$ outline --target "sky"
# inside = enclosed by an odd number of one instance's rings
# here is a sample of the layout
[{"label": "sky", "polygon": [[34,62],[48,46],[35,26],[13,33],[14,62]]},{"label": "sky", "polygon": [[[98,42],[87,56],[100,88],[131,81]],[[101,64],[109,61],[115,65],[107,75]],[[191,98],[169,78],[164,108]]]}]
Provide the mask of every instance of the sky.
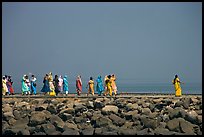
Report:
[{"label": "sky", "polygon": [[136,83],[171,83],[176,73],[182,81],[188,83],[202,83],[202,2],[162,2],[147,2],[143,3],[139,2],[112,2],[97,2],[93,3],[89,2],[82,3],[66,2],[67,3],[59,2],[35,2],[2,2],[2,75],[8,74],[12,76],[14,80],[21,80],[22,76],[30,73],[34,74],[41,80],[45,74],[51,72],[58,75],[68,75],[70,80],[74,80],[79,73],[83,79],[88,79],[91,75],[95,80],[98,75],[115,74],[119,80],[127,81],[130,80]]}]

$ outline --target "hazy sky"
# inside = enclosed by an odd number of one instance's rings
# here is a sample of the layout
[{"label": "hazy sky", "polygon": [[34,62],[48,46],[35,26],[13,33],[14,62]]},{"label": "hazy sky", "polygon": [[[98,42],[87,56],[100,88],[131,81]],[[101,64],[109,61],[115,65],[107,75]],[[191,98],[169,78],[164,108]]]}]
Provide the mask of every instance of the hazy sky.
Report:
[{"label": "hazy sky", "polygon": [[35,3],[29,2],[27,3],[3,2],[2,7],[2,74],[8,74],[12,75],[14,79],[21,79],[24,74],[33,73],[38,77],[42,77],[50,71],[54,74],[67,74],[70,79],[74,79],[80,73],[84,79],[89,79],[90,75],[96,78],[99,74],[103,76],[106,74],[115,73],[119,79],[131,79],[135,82],[162,82],[167,83],[171,81],[177,73],[183,82],[202,82],[202,2],[178,3],[167,2],[161,3],[155,2],[151,3],[147,2],[143,3],[136,2],[132,3],[111,3],[101,2],[93,3],[69,3],[56,2],[52,3]]}]

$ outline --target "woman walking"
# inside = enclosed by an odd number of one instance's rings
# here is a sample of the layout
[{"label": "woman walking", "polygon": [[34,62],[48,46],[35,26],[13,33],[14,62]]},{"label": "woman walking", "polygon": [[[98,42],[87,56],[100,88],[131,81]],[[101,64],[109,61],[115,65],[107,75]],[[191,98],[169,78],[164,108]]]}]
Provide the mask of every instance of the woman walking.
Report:
[{"label": "woman walking", "polygon": [[31,77],[31,94],[37,95],[35,94],[37,94],[36,91],[36,85],[37,87],[36,80],[37,80],[35,76],[33,74]]},{"label": "woman walking", "polygon": [[44,78],[43,82],[44,84],[42,90],[41,88],[41,92],[44,92],[44,95],[50,92],[50,90],[48,78],[48,74],[46,74],[46,76]]},{"label": "woman walking", "polygon": [[14,90],[12,86],[13,84],[13,80],[12,82],[11,76],[8,76],[7,86],[9,91],[11,95],[14,95]]},{"label": "woman walking", "polygon": [[76,81],[76,90],[78,95],[80,95],[82,91],[82,82],[81,77],[82,76],[78,75]]},{"label": "woman walking", "polygon": [[101,96],[102,92],[104,91],[103,82],[101,76],[98,76],[97,81],[96,79],[97,84],[96,87],[96,91],[97,91],[99,96]]},{"label": "woman walking", "polygon": [[90,77],[90,79],[87,85],[88,89],[88,92],[87,97],[90,93],[90,91],[93,96],[94,94],[94,82],[92,77]]},{"label": "woman walking", "polygon": [[26,94],[27,95],[29,91],[29,88],[27,82],[28,76],[26,75],[24,75],[21,81],[22,85],[22,95]]},{"label": "woman walking", "polygon": [[68,82],[67,75],[65,75],[63,79],[63,90],[64,90],[66,95],[68,95],[69,88],[68,87]]}]

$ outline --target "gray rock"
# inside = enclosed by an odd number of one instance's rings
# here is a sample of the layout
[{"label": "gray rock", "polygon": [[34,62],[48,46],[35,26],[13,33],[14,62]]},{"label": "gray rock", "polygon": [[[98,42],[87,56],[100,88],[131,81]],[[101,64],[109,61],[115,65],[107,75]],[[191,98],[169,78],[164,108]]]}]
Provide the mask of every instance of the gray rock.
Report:
[{"label": "gray rock", "polygon": [[159,127],[154,130],[155,135],[174,135],[174,132],[167,130],[169,129],[163,128],[159,128]]},{"label": "gray rock", "polygon": [[80,135],[78,131],[73,129],[67,129],[61,134],[64,135]]},{"label": "gray rock", "polygon": [[75,114],[75,109],[73,108],[67,108],[62,110],[58,113],[60,114],[67,113],[73,115]]},{"label": "gray rock", "polygon": [[170,110],[169,114],[169,118],[172,119],[176,118],[181,117],[181,114],[179,109],[172,109],[174,110]]},{"label": "gray rock", "polygon": [[188,109],[191,102],[191,98],[182,98],[181,101],[183,101],[183,104],[182,104],[185,109]]},{"label": "gray rock", "polygon": [[151,112],[152,111],[148,108],[143,108],[141,113],[145,115],[149,115]]},{"label": "gray rock", "polygon": [[183,106],[183,102],[181,101],[177,101],[174,106],[175,107],[179,107]]},{"label": "gray rock", "polygon": [[65,122],[65,124],[63,128],[64,131],[68,129],[73,129],[79,131],[78,126],[77,128],[77,123],[76,125],[73,121],[73,123]]},{"label": "gray rock", "polygon": [[9,104],[5,104],[3,105],[2,106],[2,112],[5,112],[3,113],[8,112],[12,112],[13,111],[12,106],[11,108]]},{"label": "gray rock", "polygon": [[105,106],[103,102],[95,100],[94,103],[94,108],[99,109],[103,108]]},{"label": "gray rock", "polygon": [[88,101],[86,104],[87,108],[94,108],[94,102],[92,101]]},{"label": "gray rock", "polygon": [[125,122],[125,120],[114,114],[110,114],[109,118],[112,120],[113,124],[117,125],[118,126],[122,126]]},{"label": "gray rock", "polygon": [[19,130],[17,134],[18,135],[30,135],[30,133],[28,129],[21,129],[23,130]]},{"label": "gray rock", "polygon": [[159,124],[157,120],[155,119],[151,119],[143,117],[141,119],[141,123],[143,124],[145,128],[150,128],[155,129]]},{"label": "gray rock", "polygon": [[197,118],[198,114],[193,110],[189,112],[188,111],[185,117],[185,121],[186,120],[194,124],[196,124],[197,120]]},{"label": "gray rock", "polygon": [[106,105],[106,106],[102,108],[101,112],[103,113],[101,114],[108,114],[113,113],[117,114],[118,112],[118,107],[113,105]]},{"label": "gray rock", "polygon": [[74,117],[70,114],[66,113],[60,113],[59,116],[63,121],[72,120],[73,118]]},{"label": "gray rock", "polygon": [[43,132],[36,132],[32,135],[47,135]]},{"label": "gray rock", "polygon": [[173,131],[180,132],[179,125],[179,120],[176,118],[173,119],[168,121],[166,127],[171,131]]},{"label": "gray rock", "polygon": [[4,118],[7,122],[8,121],[12,118],[14,118],[13,112],[11,111],[12,112],[7,112],[3,113],[3,120]]},{"label": "gray rock", "polygon": [[21,117],[21,115],[19,111],[18,110],[14,110],[13,112],[13,116],[14,114],[15,119],[20,119]]},{"label": "gray rock", "polygon": [[102,133],[102,128],[95,128],[94,136],[95,135],[101,135]]},{"label": "gray rock", "polygon": [[129,103],[125,106],[125,107],[127,111],[134,110],[136,110],[138,108],[138,104],[134,103],[135,104]]},{"label": "gray rock", "polygon": [[42,104],[38,105],[35,109],[35,111],[39,111],[46,110],[48,106],[48,104]]},{"label": "gray rock", "polygon": [[106,126],[110,124],[112,124],[112,122],[109,118],[105,117],[101,117],[97,119],[96,120],[96,127],[102,127]]},{"label": "gray rock", "polygon": [[43,131],[44,132],[48,135],[52,135],[55,131],[56,133],[56,129],[54,125],[50,123],[46,123],[48,124],[42,124],[41,127]]},{"label": "gray rock", "polygon": [[47,107],[47,110],[52,114],[57,114],[57,112],[56,108],[53,104],[49,104]]},{"label": "gray rock", "polygon": [[11,120],[10,118],[8,122],[9,124],[9,125],[13,126],[16,122],[17,121],[13,118],[11,118]]},{"label": "gray rock", "polygon": [[137,135],[154,135],[154,131],[150,128],[145,128],[145,129],[138,131],[137,130]]},{"label": "gray rock", "polygon": [[94,133],[94,128],[92,127],[88,128],[83,129],[81,133],[83,134],[81,135],[93,135]]},{"label": "gray rock", "polygon": [[130,120],[133,119],[134,116],[138,114],[138,110],[134,110],[134,111],[123,112],[122,114],[123,114],[126,119],[126,120]]},{"label": "gray rock", "polygon": [[39,125],[37,124],[42,124],[46,122],[46,114],[41,111],[35,111],[31,113],[30,121],[29,125],[34,126]]},{"label": "gray rock", "polygon": [[190,135],[195,135],[194,130],[193,129],[194,125],[187,121],[186,121],[182,118],[180,118],[179,121],[181,132],[186,133]]},{"label": "gray rock", "polygon": [[121,135],[137,135],[137,130],[132,129],[128,128],[123,128],[119,130],[118,134]]},{"label": "gray rock", "polygon": [[50,118],[50,123],[54,125],[55,126],[57,130],[62,131],[63,131],[64,125],[65,125],[63,121],[60,117],[56,115],[52,115]]}]

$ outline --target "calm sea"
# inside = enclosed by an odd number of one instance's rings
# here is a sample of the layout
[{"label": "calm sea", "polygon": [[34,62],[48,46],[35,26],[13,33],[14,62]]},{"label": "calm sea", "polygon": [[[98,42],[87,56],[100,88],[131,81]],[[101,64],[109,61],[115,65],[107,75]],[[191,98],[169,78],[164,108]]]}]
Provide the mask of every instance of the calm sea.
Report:
[{"label": "calm sea", "polygon": [[[142,83],[126,82],[117,80],[118,93],[130,92],[133,93],[165,93],[173,94],[175,93],[174,89],[174,85],[173,85],[170,83]],[[181,85],[183,94],[202,94],[202,84],[200,83],[186,83]],[[75,82],[75,80],[70,80],[69,83],[69,93],[76,93]],[[16,93],[21,93],[21,82],[19,81],[14,81],[14,82],[13,86]],[[43,84],[41,80],[39,81],[38,79],[37,84],[37,92],[40,93],[40,91],[42,88]],[[87,93],[86,84],[89,81],[82,81],[83,83],[83,89],[82,93]]]}]

